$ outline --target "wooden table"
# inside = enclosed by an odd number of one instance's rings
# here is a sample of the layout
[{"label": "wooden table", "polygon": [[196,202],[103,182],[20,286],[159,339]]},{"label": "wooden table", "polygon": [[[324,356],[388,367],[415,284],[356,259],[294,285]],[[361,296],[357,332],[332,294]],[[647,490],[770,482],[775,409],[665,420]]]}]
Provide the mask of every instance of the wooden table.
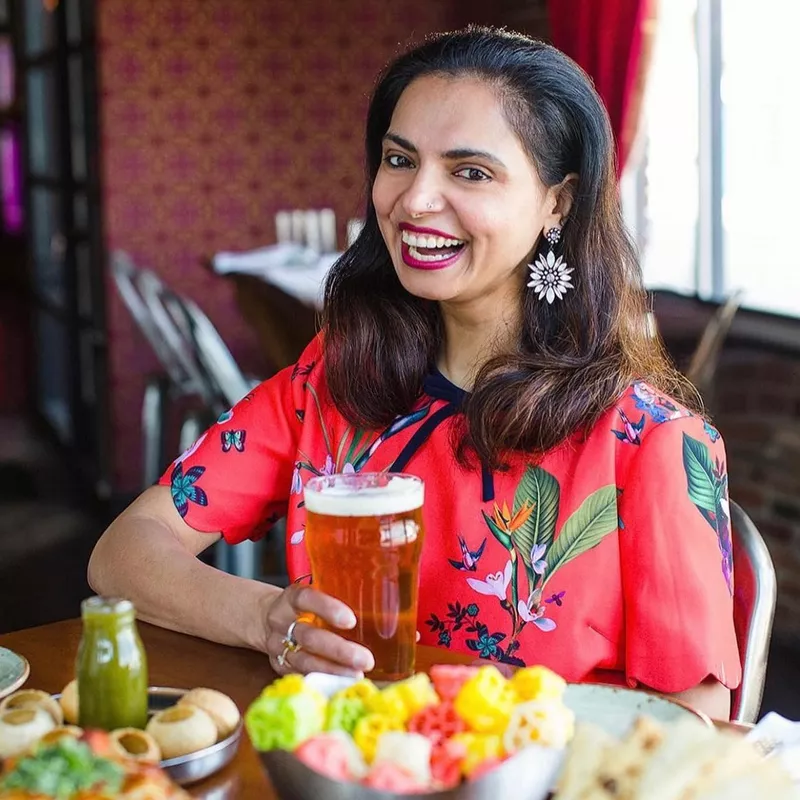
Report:
[{"label": "wooden table", "polygon": [[[217,689],[231,696],[243,712],[275,676],[265,655],[246,650],[227,647],[139,622],[139,629],[147,651],[151,685],[180,688],[208,687]],[[74,676],[74,663],[81,634],[81,621],[75,619],[0,636],[0,645],[21,654],[30,662],[31,672],[26,687],[58,693]],[[230,798],[273,800],[277,797],[246,734],[242,738],[237,756],[226,769],[208,779],[188,788],[194,797],[218,800]],[[436,648],[418,647],[417,667],[422,671],[435,663],[464,663],[473,660],[467,656]]]}]

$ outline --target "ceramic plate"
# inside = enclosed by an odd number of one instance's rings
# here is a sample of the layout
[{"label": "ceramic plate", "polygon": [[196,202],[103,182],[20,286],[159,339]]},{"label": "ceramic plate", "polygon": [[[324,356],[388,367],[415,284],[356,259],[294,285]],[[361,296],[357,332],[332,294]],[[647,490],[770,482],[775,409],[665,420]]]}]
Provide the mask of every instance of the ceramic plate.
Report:
[{"label": "ceramic plate", "polygon": [[702,724],[711,725],[710,720],[702,714],[667,698],[623,687],[591,684],[569,684],[565,694],[565,704],[575,712],[577,722],[588,722],[596,724],[618,738],[625,735],[637,717],[646,715],[660,722],[667,723],[687,718],[693,718]]},{"label": "ceramic plate", "polygon": [[27,660],[23,657],[6,648],[0,647],[0,699],[13,692],[23,685],[28,676],[30,669]]}]

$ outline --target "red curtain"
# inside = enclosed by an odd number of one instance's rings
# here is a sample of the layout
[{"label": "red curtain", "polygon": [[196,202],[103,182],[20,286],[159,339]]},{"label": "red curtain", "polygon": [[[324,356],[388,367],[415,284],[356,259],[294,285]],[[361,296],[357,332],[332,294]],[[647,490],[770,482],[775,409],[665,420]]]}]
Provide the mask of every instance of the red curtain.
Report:
[{"label": "red curtain", "polygon": [[651,6],[649,0],[548,0],[548,11],[552,43],[578,63],[593,79],[595,87],[605,104],[609,114],[617,148],[617,171],[621,173],[630,152],[635,126],[631,124],[638,113],[646,41],[645,26]]}]

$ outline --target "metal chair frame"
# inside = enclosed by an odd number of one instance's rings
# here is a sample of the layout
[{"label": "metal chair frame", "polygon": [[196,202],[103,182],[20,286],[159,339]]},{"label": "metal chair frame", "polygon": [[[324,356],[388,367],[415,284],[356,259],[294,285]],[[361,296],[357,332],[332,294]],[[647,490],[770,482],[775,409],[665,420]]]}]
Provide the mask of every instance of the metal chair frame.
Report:
[{"label": "metal chair frame", "polygon": [[[763,696],[769,650],[777,596],[777,584],[774,566],[765,542],[753,522],[737,503],[730,501],[734,574],[734,620],[742,665],[742,679],[740,685],[732,694],[731,720],[738,722],[754,723],[758,717]],[[753,597],[747,597],[746,592],[750,581],[755,590]]]},{"label": "metal chair frame", "polygon": [[166,449],[165,422],[170,402],[176,396],[186,397],[198,394],[201,388],[196,375],[187,369],[164,334],[141,285],[149,280],[159,281],[154,275],[136,266],[130,256],[122,251],[115,251],[111,258],[111,273],[120,296],[138,327],[152,348],[164,371],[148,376],[144,390],[141,414],[141,424],[143,448],[143,469],[142,478],[143,488],[149,487],[157,480],[167,461]]},{"label": "metal chair frame", "polygon": [[[164,368],[165,374],[150,377],[146,383],[142,407],[143,459],[143,482],[145,488],[154,484],[166,464],[165,422],[170,400],[177,396],[199,398],[202,408],[188,411],[182,420],[179,438],[180,451],[187,449],[213,420],[244,396],[258,382],[244,377],[229,350],[208,317],[190,300],[175,293],[151,270],[138,267],[126,253],[118,251],[111,258],[112,272],[121,297]],[[217,567],[240,576],[252,578],[257,577],[258,543],[248,541],[232,547],[220,540],[215,549],[214,560]]]}]

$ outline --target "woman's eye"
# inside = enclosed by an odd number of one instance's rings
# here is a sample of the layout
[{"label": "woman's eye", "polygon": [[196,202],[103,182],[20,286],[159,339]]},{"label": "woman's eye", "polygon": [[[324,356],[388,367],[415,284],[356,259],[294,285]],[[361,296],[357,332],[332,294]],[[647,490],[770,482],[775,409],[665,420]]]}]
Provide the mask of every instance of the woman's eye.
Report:
[{"label": "woman's eye", "polygon": [[481,169],[472,167],[468,167],[462,169],[455,173],[456,176],[462,177],[471,182],[482,182],[491,180],[491,177]]},{"label": "woman's eye", "polygon": [[384,156],[383,160],[386,165],[392,168],[399,169],[407,168],[411,166],[410,160],[405,156],[397,154],[392,154]]}]

